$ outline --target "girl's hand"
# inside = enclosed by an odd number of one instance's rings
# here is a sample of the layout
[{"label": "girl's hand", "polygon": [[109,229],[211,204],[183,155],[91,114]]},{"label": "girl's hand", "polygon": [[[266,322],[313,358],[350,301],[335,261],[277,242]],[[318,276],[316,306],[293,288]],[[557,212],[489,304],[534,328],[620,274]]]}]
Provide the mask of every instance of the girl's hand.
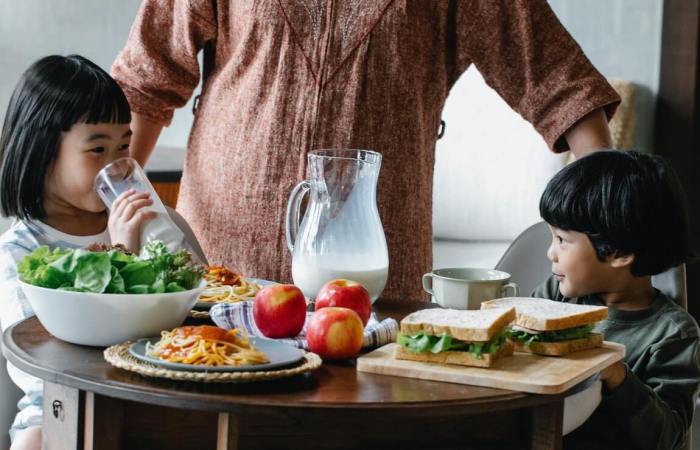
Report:
[{"label": "girl's hand", "polygon": [[108,228],[112,244],[121,244],[134,253],[138,253],[140,249],[140,232],[143,223],[156,217],[157,213],[143,208],[154,204],[148,192],[138,192],[133,188],[119,196],[114,202],[108,218]]}]

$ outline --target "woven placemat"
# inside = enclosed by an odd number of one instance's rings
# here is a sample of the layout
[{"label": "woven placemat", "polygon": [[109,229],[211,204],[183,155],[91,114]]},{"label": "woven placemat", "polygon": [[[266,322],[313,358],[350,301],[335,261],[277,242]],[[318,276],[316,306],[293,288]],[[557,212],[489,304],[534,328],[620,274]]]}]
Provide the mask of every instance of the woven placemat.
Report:
[{"label": "woven placemat", "polygon": [[104,350],[104,359],[113,366],[149,377],[165,378],[174,380],[203,382],[208,383],[240,383],[270,380],[287,377],[307,372],[319,368],[323,362],[316,353],[306,352],[303,357],[303,362],[297,366],[280,370],[258,371],[214,372],[205,372],[185,371],[166,369],[138,359],[129,353],[129,348],[133,342],[127,342],[120,344],[114,345]]}]

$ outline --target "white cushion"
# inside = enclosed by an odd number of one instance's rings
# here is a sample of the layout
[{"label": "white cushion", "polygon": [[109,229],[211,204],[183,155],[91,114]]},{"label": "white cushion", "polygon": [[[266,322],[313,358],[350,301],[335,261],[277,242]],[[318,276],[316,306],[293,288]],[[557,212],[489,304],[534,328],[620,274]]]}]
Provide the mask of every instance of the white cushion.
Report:
[{"label": "white cushion", "polygon": [[442,116],[446,123],[446,134],[437,144],[434,184],[434,201],[433,216],[434,236],[440,238],[470,240],[511,240],[527,227],[540,220],[538,208],[540,197],[548,180],[563,166],[563,156],[552,153],[532,126],[511,109],[485,82],[477,70],[471,67],[457,82],[450,93]]}]

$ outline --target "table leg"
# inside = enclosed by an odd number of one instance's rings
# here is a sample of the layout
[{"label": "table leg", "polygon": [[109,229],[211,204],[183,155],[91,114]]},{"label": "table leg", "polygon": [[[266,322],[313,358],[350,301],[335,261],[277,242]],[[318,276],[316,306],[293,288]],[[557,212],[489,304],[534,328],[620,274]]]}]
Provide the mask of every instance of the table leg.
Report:
[{"label": "table leg", "polygon": [[124,419],[124,405],[123,401],[117,399],[101,396],[90,392],[86,392],[84,398],[84,417],[83,432],[84,450],[120,450],[122,447],[122,434]]},{"label": "table leg", "polygon": [[82,400],[84,393],[78,390],[44,381],[42,440],[42,450],[79,450],[82,446],[82,423],[83,409]]},{"label": "table leg", "polygon": [[563,407],[564,403],[561,398],[559,401],[545,404],[531,408],[531,414],[530,423],[531,427],[530,446],[530,450],[562,450]]},{"label": "table leg", "polygon": [[238,417],[229,413],[219,413],[218,416],[217,442],[216,446],[216,450],[238,450]]}]

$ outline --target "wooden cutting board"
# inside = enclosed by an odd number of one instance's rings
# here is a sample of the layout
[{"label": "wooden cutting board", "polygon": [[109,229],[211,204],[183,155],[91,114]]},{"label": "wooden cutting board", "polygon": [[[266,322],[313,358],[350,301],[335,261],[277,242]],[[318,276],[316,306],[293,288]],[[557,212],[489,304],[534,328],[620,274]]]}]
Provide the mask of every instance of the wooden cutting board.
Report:
[{"label": "wooden cutting board", "polygon": [[393,359],[395,343],[388,344],[357,359],[357,370],[363,372],[473,385],[541,394],[557,394],[565,391],[624,357],[625,349],[624,345],[605,341],[602,348],[577,352],[561,357],[552,357],[522,353],[500,359],[491,368],[481,368]]}]

